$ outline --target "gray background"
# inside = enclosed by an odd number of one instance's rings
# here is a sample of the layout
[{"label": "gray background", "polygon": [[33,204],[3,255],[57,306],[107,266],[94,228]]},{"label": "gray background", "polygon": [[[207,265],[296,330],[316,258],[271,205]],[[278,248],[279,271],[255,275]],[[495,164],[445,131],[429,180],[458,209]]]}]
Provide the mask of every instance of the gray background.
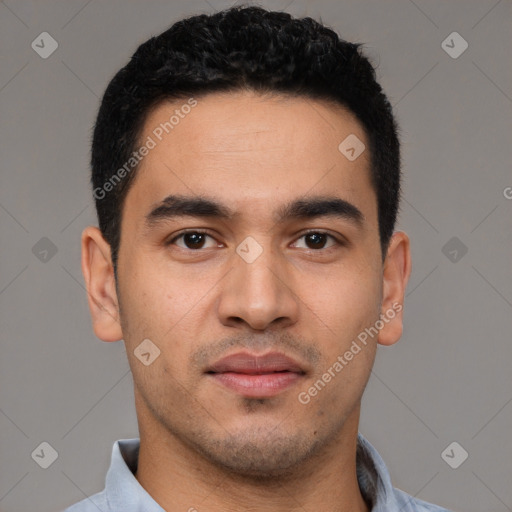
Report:
[{"label": "gray background", "polygon": [[[346,39],[366,43],[367,52],[378,66],[378,77],[394,106],[402,129],[405,198],[399,224],[412,238],[413,271],[407,292],[404,337],[395,347],[380,347],[374,371],[365,394],[360,429],[386,460],[395,485],[414,495],[458,511],[475,512],[512,510],[512,404],[511,359],[512,257],[511,188],[512,69],[510,65],[512,6],[511,1],[322,1],[291,0],[260,3],[265,6],[324,20]],[[80,267],[80,233],[86,225],[96,223],[90,188],[88,162],[91,130],[102,93],[111,77],[145,39],[160,32],[182,16],[230,6],[225,1],[8,1],[0,2],[0,153],[1,157],[0,218],[2,249],[0,260],[1,352],[0,369],[0,508],[1,512],[55,511],[102,489],[114,440],[138,436],[131,379],[123,343],[104,343],[93,336]],[[455,440],[470,454],[461,466],[454,470],[440,457],[444,449]],[[45,440],[59,453],[50,468],[42,470],[30,455]],[[60,44],[51,56],[43,60],[30,45],[45,30]],[[455,60],[440,45],[455,30],[470,44],[467,50]],[[51,240],[58,252],[43,254],[39,241],[43,236]],[[443,247],[454,236],[454,246]]]}]

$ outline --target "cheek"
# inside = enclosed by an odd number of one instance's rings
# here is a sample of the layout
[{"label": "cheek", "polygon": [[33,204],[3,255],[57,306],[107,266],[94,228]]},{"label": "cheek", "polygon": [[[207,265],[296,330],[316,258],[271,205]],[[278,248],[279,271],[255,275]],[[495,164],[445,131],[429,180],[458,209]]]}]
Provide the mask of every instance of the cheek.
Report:
[{"label": "cheek", "polygon": [[[191,282],[182,275],[177,277],[175,272],[167,272],[155,265],[134,264],[125,266],[123,281],[124,286],[119,288],[123,306],[121,319],[125,344],[133,365],[138,368],[139,363],[133,352],[144,339],[149,339],[161,352],[145,372],[143,368],[138,371],[143,382],[149,379],[161,378],[166,382],[177,378],[180,382],[186,379],[186,367],[189,355],[194,350],[194,346],[199,339],[205,323],[205,308],[209,307],[208,299],[205,295],[204,283],[187,287],[185,282]],[[153,371],[148,370],[154,366]]]},{"label": "cheek", "polygon": [[126,311],[131,318],[137,318],[139,323],[144,318],[154,331],[153,335],[163,334],[181,319],[199,298],[195,296],[200,294],[200,290],[194,291],[194,286],[190,289],[184,287],[183,279],[174,272],[162,268],[147,258],[140,257],[127,260],[123,269],[121,294],[126,305]]},{"label": "cheek", "polygon": [[335,337],[346,342],[349,337],[356,335],[371,323],[378,319],[379,315],[381,298],[380,293],[380,283],[377,273],[369,272],[367,268],[364,272],[357,272],[346,269],[338,274],[337,278],[335,272],[322,282],[322,286],[308,286],[303,288],[302,292],[304,297],[309,297],[305,301],[316,314],[320,325],[324,324]]},{"label": "cheek", "polygon": [[353,272],[348,274],[338,283],[332,283],[329,298],[326,302],[329,314],[326,320],[329,324],[334,335],[330,337],[331,343],[325,345],[326,365],[321,376],[322,380],[330,380],[332,384],[332,394],[326,395],[325,400],[342,401],[347,408],[359,397],[367,382],[372,368],[376,352],[377,336],[370,336],[366,330],[379,319],[380,302],[378,274],[369,272],[367,268],[364,272]]}]

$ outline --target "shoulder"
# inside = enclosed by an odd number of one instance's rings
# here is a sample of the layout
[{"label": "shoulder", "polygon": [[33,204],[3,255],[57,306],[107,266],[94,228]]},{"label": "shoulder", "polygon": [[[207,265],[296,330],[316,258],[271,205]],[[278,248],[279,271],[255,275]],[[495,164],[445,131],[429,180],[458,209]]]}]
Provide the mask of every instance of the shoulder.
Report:
[{"label": "shoulder", "polygon": [[397,488],[393,489],[397,503],[400,507],[400,512],[452,512],[447,509],[425,501],[419,499],[412,496]]}]

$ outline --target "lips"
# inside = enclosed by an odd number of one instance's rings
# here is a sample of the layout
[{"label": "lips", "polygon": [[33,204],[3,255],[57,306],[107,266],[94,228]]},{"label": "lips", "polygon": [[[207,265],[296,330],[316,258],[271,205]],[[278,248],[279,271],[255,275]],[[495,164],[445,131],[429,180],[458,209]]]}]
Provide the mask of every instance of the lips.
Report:
[{"label": "lips", "polygon": [[228,356],[218,361],[209,368],[207,372],[218,373],[232,372],[253,375],[287,371],[297,373],[306,373],[297,362],[281,353],[276,352],[272,352],[265,355],[259,356],[252,355],[248,353],[239,353]]},{"label": "lips", "polygon": [[223,386],[244,396],[254,398],[264,398],[273,396],[296,384],[306,373],[300,364],[291,358],[279,352],[273,352],[263,355],[253,355],[245,352],[241,352],[221,359],[208,368],[206,373],[217,382]]}]

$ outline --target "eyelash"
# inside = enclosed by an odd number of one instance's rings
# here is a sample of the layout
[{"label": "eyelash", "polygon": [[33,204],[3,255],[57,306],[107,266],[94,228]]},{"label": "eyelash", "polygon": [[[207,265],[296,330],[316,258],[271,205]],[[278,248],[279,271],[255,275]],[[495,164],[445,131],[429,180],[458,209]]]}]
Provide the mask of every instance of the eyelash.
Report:
[{"label": "eyelash", "polygon": [[[173,245],[175,241],[181,238],[185,235],[190,234],[196,234],[207,235],[214,239],[216,239],[214,235],[207,231],[199,229],[193,229],[189,230],[183,231],[164,244],[167,246]],[[335,241],[337,246],[344,246],[348,244],[328,232],[321,230],[316,229],[312,229],[305,232],[300,235],[296,240],[297,240],[311,234],[316,234],[325,235]],[[314,252],[327,251],[331,250],[335,248],[335,246],[330,246],[330,247],[318,249],[308,249],[309,251]],[[180,247],[178,248],[181,249],[192,252],[200,252],[202,248],[198,249],[184,249]]]}]

